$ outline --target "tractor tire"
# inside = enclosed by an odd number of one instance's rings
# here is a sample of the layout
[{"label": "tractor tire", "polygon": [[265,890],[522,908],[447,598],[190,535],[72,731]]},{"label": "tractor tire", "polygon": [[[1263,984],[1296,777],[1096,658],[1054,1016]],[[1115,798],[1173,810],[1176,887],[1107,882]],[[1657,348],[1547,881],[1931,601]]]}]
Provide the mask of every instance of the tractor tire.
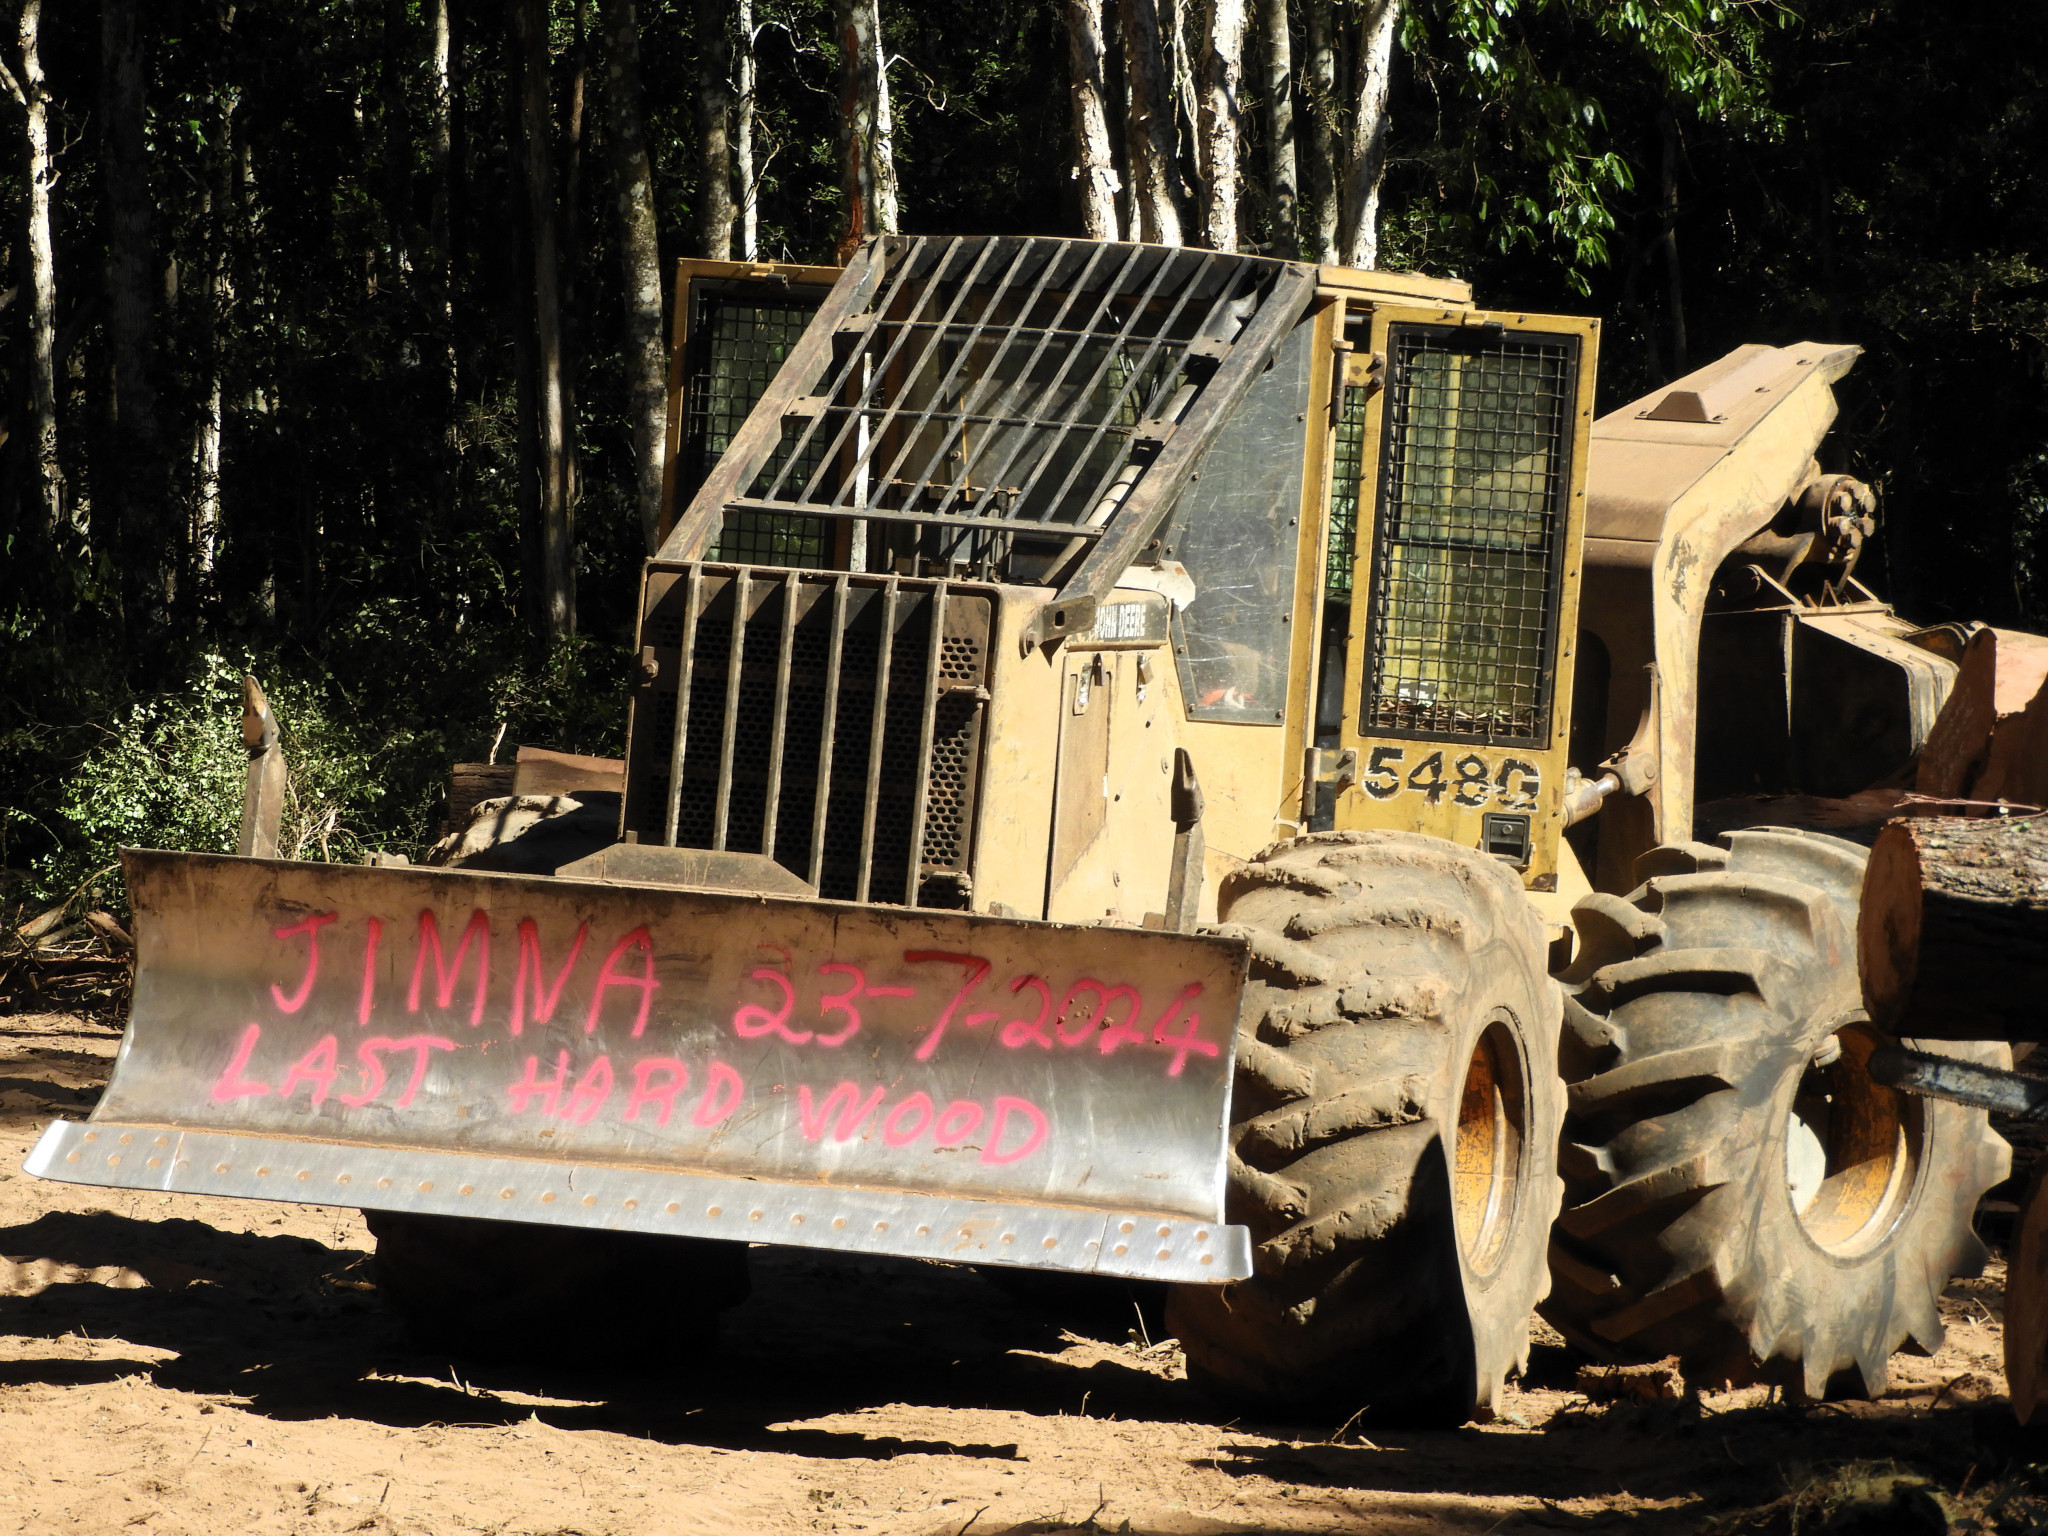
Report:
[{"label": "tractor tire", "polygon": [[[1582,950],[1566,973],[1563,1062],[1571,1103],[1560,1160],[1568,1195],[1552,1244],[1553,1286],[1541,1312],[1571,1343],[1608,1360],[1678,1357],[1692,1386],[1774,1383],[1809,1398],[1883,1392],[1889,1355],[1907,1343],[1932,1353],[1943,1341],[1937,1300],[1952,1275],[1977,1273],[1986,1255],[1970,1224],[1979,1196],[2007,1175],[2011,1152],[1980,1110],[1899,1094],[1870,1080],[1864,1061],[1884,1041],[1862,1011],[1854,932],[1866,850],[1818,833],[1765,827],[1723,834],[1720,847],[1685,843],[1652,850],[1637,867],[1645,883],[1627,898],[1597,893],[1575,908]],[[1992,1066],[2010,1061],[2004,1045],[1902,1042]]]},{"label": "tractor tire", "polygon": [[395,1312],[417,1343],[469,1359],[621,1367],[659,1359],[670,1350],[702,1354],[703,1337],[675,1320],[706,1320],[746,1299],[750,1286],[745,1245],[728,1242],[477,1219],[367,1210],[364,1215],[377,1244],[373,1271],[381,1300]]},{"label": "tractor tire", "polygon": [[[701,1348],[701,1338],[667,1321],[676,1317],[707,1319],[747,1298],[750,1287],[746,1245],[720,1241],[366,1209],[365,1219],[377,1243],[374,1266],[379,1293],[418,1343],[470,1358],[622,1363],[655,1358],[672,1348]],[[616,842],[619,795],[587,792],[575,797],[507,797],[478,804],[468,827],[445,839],[423,858],[430,865],[542,876]]]},{"label": "tractor tire", "polygon": [[1269,848],[1221,884],[1222,931],[1250,941],[1252,970],[1239,1027],[1228,1164],[1227,1219],[1251,1228],[1256,1275],[1230,1285],[1175,1287],[1167,1321],[1185,1349],[1191,1378],[1214,1395],[1271,1412],[1324,1411],[1376,1421],[1454,1425],[1489,1412],[1506,1375],[1526,1364],[1530,1312],[1548,1284],[1544,1249],[1562,1194],[1553,1159],[1565,1105],[1556,1065],[1560,994],[1547,972],[1546,932],[1509,869],[1475,851],[1409,833],[1319,833]]}]

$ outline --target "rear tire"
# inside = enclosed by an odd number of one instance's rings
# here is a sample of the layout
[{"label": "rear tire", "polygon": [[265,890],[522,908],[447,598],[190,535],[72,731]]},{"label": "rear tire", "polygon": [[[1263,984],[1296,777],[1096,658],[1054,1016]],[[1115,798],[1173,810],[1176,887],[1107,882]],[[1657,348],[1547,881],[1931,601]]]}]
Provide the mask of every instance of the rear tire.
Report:
[{"label": "rear tire", "polygon": [[[1865,850],[1819,833],[1772,828],[1724,833],[1720,849],[1692,843],[1653,850],[1638,867],[1647,882],[1627,899],[1595,894],[1575,909],[1583,950],[1567,974],[1563,1060],[1572,1100],[1560,1161],[1568,1193],[1552,1246],[1553,1287],[1542,1314],[1573,1343],[1604,1358],[1681,1357],[1687,1380],[1701,1387],[1773,1381],[1811,1396],[1884,1390],[1889,1354],[1909,1341],[1930,1353],[1943,1342],[1937,1299],[1951,1276],[1980,1269],[1985,1254],[1970,1225],[1978,1197],[2006,1176],[2011,1152],[1980,1110],[1899,1094],[1872,1081],[1862,1063],[1883,1040],[1863,1016],[1854,937]],[[2001,1044],[1905,1043],[1994,1066],[2010,1060]]]},{"label": "rear tire", "polygon": [[1239,1030],[1227,1199],[1228,1219],[1251,1228],[1256,1275],[1225,1287],[1176,1287],[1167,1316],[1187,1355],[1191,1377],[1217,1395],[1271,1410],[1315,1409],[1413,1423],[1457,1424],[1492,1406],[1505,1375],[1525,1363],[1531,1310],[1548,1283],[1543,1251],[1562,1191],[1553,1166],[1564,1101],[1555,1061],[1560,995],[1546,972],[1546,934],[1512,873],[1497,861],[1438,840],[1397,833],[1321,833],[1271,848],[1222,883],[1223,930],[1250,940],[1253,963]]}]

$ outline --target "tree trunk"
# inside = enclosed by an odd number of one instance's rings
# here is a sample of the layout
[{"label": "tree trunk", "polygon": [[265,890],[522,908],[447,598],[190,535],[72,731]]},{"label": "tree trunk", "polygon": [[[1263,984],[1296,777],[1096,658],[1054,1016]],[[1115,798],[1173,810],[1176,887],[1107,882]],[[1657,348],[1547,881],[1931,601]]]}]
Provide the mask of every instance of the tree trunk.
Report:
[{"label": "tree trunk", "polygon": [[429,142],[431,190],[430,241],[432,276],[443,335],[443,363],[447,393],[451,406],[459,396],[459,355],[455,344],[453,242],[454,113],[456,96],[453,75],[453,33],[450,0],[428,0],[431,45],[430,82],[432,97]]},{"label": "tree trunk", "polygon": [[[218,114],[208,152],[213,159],[211,184],[204,199],[207,216],[205,358],[206,395],[201,405],[195,444],[195,487],[192,550],[192,581],[188,606],[196,622],[198,601],[216,563],[221,517],[220,469],[223,422],[223,340],[231,323],[234,294],[228,256],[238,208],[238,160],[234,116],[239,99],[236,87],[220,86]],[[234,6],[225,4],[221,9],[222,51],[226,53],[234,19]]]},{"label": "tree trunk", "polygon": [[2048,988],[2048,818],[2020,818],[1920,818],[1890,822],[1878,834],[1866,869],[1857,940],[1866,1006],[1879,1029],[1908,1038],[2048,1040],[2048,1020],[2041,1019],[2039,1000]]},{"label": "tree trunk", "polygon": [[57,431],[55,280],[49,193],[52,169],[48,137],[48,96],[39,55],[40,0],[24,0],[17,30],[23,68],[19,79],[7,71],[5,85],[25,114],[25,166],[28,195],[27,224],[31,396],[30,457],[38,507],[38,530],[45,539],[54,539],[63,519],[64,499]]},{"label": "tree trunk", "polygon": [[564,253],[563,282],[567,315],[575,316],[575,255],[581,248],[580,216],[585,143],[585,113],[588,67],[588,32],[589,0],[576,0],[573,16],[572,44],[568,54],[568,78],[562,106],[562,123],[559,138],[564,169],[559,208],[560,228],[559,247]]},{"label": "tree trunk", "polygon": [[1202,230],[1204,243],[1214,250],[1233,252],[1237,249],[1240,178],[1239,104],[1242,93],[1242,51],[1247,18],[1244,0],[1208,0],[1198,115],[1198,138],[1203,181]]},{"label": "tree trunk", "polygon": [[588,43],[590,0],[574,0],[572,43],[566,58],[568,71],[559,137],[563,165],[556,243],[560,265],[561,365],[569,426],[564,459],[565,503],[572,508],[581,504],[580,461],[575,439],[574,380],[579,376],[584,355],[584,338],[581,325],[580,258],[584,248],[581,214],[586,135],[585,112],[589,56]]},{"label": "tree trunk", "polygon": [[1303,112],[1306,119],[1306,205],[1301,214],[1302,256],[1315,263],[1335,262],[1339,222],[1336,170],[1337,66],[1332,9],[1335,0],[1305,0],[1307,56],[1301,82]]},{"label": "tree trunk", "polygon": [[875,207],[874,229],[877,234],[893,234],[899,231],[898,183],[893,158],[893,108],[888,76],[888,56],[878,3],[870,0],[874,10],[873,29],[874,44],[870,65],[873,83],[875,128],[870,155],[870,178],[874,187]]},{"label": "tree trunk", "polygon": [[1292,45],[1286,0],[1258,0],[1264,44],[1262,89],[1265,98],[1271,255],[1292,260],[1297,255],[1296,210],[1298,179],[1291,78],[1293,70]]},{"label": "tree trunk", "polygon": [[386,225],[390,241],[393,276],[403,285],[411,285],[415,238],[413,223],[413,155],[411,122],[406,100],[405,77],[412,64],[408,0],[386,0],[382,40],[384,52],[381,84],[382,132],[384,156]]},{"label": "tree trunk", "polygon": [[754,155],[754,135],[757,79],[756,46],[753,0],[737,0],[736,25],[738,47],[736,99],[734,105],[734,178],[739,202],[740,259],[751,262],[759,259],[758,223],[759,184]]},{"label": "tree trunk", "polygon": [[733,169],[729,132],[732,98],[724,0],[695,0],[695,20],[697,64],[696,119],[699,143],[698,248],[706,258],[730,260],[734,219]]},{"label": "tree trunk", "polygon": [[101,176],[106,208],[108,327],[115,386],[115,429],[110,444],[119,512],[121,585],[132,659],[152,655],[148,637],[165,623],[171,586],[167,487],[153,375],[154,286],[153,207],[145,140],[146,45],[142,32],[143,0],[105,0],[102,7]]},{"label": "tree trunk", "polygon": [[1385,166],[1392,54],[1400,13],[1400,0],[1368,0],[1360,33],[1349,127],[1349,146],[1340,196],[1340,260],[1349,267],[1369,269],[1377,265],[1379,200]]},{"label": "tree trunk", "polygon": [[625,314],[629,413],[633,434],[635,501],[646,547],[651,553],[658,545],[665,444],[666,388],[662,339],[662,291],[656,215],[643,115],[637,0],[604,0],[603,23],[606,31],[608,136],[618,229]]},{"label": "tree trunk", "polygon": [[1156,0],[1119,0],[1119,12],[1125,47],[1127,119],[1125,136],[1135,236],[1144,242],[1175,246],[1184,243],[1177,193],[1178,173],[1174,111],[1168,85]]},{"label": "tree trunk", "polygon": [[1370,0],[1358,37],[1358,58],[1352,93],[1351,151],[1343,162],[1343,187],[1337,198],[1339,229],[1337,245],[1345,266],[1377,266],[1380,261],[1380,178],[1386,174],[1386,92],[1393,83],[1396,32],[1401,30],[1401,0]]},{"label": "tree trunk", "polygon": [[569,428],[572,413],[564,350],[557,212],[553,161],[547,0],[509,0],[519,55],[519,111],[513,134],[525,188],[532,271],[533,399],[536,438],[534,472],[538,504],[538,637],[548,643],[575,630],[574,537]]},{"label": "tree trunk", "polygon": [[1688,350],[1676,229],[1679,206],[1677,178],[1679,145],[1677,119],[1669,108],[1660,115],[1662,150],[1660,165],[1662,186],[1662,245],[1666,266],[1666,295],[1669,320],[1674,374],[1682,375],[1688,371]]},{"label": "tree trunk", "polygon": [[428,0],[430,35],[430,67],[431,113],[428,137],[432,203],[430,236],[438,262],[444,265],[450,246],[450,180],[452,171],[453,129],[452,29],[449,0]]},{"label": "tree trunk", "polygon": [[841,55],[842,93],[839,135],[847,223],[838,248],[840,261],[848,260],[857,244],[871,235],[895,232],[897,225],[896,189],[892,146],[893,128],[878,0],[834,0]]},{"label": "tree trunk", "polygon": [[1107,121],[1101,0],[1065,0],[1064,10],[1069,42],[1070,86],[1075,146],[1074,176],[1078,182],[1082,230],[1087,239],[1109,241],[1118,239],[1117,195],[1119,186]]}]

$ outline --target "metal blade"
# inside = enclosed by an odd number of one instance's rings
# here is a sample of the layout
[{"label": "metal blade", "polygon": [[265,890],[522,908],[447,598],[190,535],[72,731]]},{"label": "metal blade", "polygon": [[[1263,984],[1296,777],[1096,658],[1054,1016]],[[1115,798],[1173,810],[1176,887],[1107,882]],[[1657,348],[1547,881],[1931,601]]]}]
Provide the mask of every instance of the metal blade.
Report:
[{"label": "metal blade", "polygon": [[370,868],[133,851],[124,854],[139,943],[134,1009],[113,1079],[90,1124],[52,1126],[29,1171],[80,1182],[521,1219],[1218,1281],[1249,1273],[1247,1235],[1221,1222],[1233,1037],[1247,958],[1235,940],[802,900],[402,868]]}]

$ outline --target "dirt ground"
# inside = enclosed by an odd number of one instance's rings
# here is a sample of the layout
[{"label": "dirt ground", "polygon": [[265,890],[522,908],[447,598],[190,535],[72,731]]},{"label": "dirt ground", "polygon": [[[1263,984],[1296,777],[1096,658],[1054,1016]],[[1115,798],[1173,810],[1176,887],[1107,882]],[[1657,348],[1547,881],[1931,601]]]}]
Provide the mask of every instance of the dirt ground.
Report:
[{"label": "dirt ground", "polygon": [[1653,1374],[1634,1397],[1592,1402],[1564,1348],[1542,1344],[1496,1423],[1434,1433],[1244,1422],[1220,1415],[1184,1382],[1177,1345],[1154,1337],[1156,1299],[1102,1282],[1053,1287],[1025,1304],[981,1274],[937,1265],[756,1250],[754,1296],[727,1318],[649,1317],[648,1329],[696,1333],[676,1366],[570,1373],[539,1364],[473,1368],[417,1349],[379,1306],[361,1216],[310,1206],[133,1195],[34,1181],[17,1169],[43,1123],[88,1112],[111,1064],[118,1032],[74,1017],[11,1015],[0,1028],[0,1532],[618,1534],[838,1531],[993,1536],[1006,1532],[1313,1533],[1675,1531],[2048,1532],[2048,1441],[2012,1425],[2000,1365],[2001,1266],[1947,1294],[1948,1345],[1934,1358],[1899,1357],[1884,1400],[1800,1407],[1754,1391],[1664,1399]]}]

